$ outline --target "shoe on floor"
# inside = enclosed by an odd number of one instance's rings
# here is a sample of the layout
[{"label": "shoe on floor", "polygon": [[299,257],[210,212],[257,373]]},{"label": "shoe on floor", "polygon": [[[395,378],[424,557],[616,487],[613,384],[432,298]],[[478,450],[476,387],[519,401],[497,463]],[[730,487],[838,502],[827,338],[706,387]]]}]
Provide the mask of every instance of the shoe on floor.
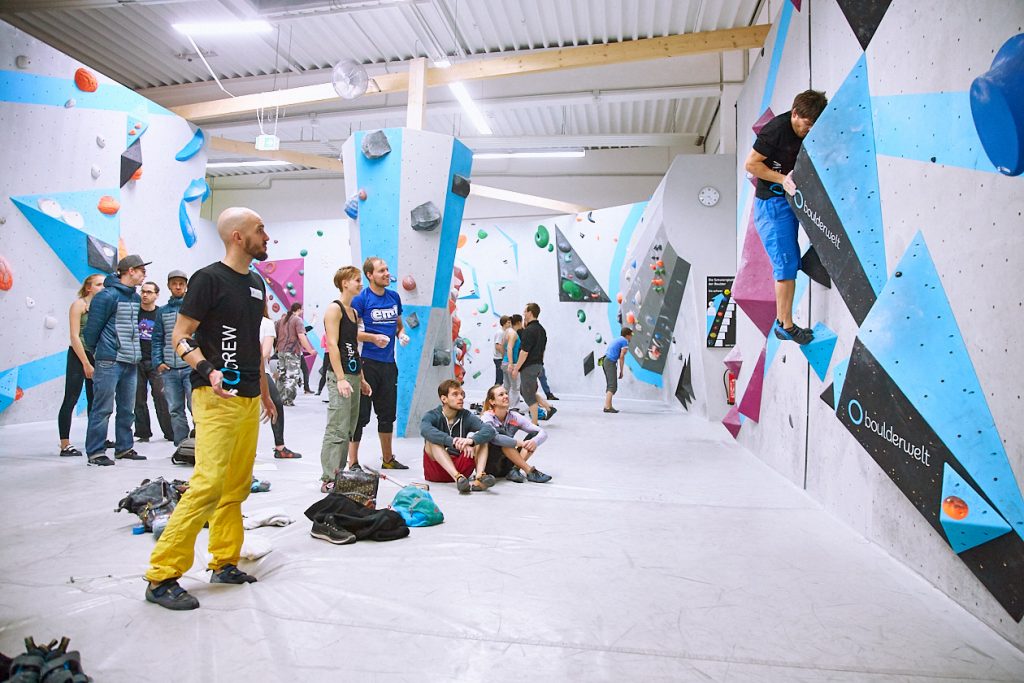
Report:
[{"label": "shoe on floor", "polygon": [[334,481],[322,481],[321,489],[321,493],[329,493],[333,490],[334,486]]},{"label": "shoe on floor", "polygon": [[493,475],[489,474],[485,474],[477,480],[481,483],[480,484],[486,489],[492,487],[496,483],[496,479]]},{"label": "shoe on floor", "polygon": [[177,579],[169,579],[162,582],[155,587],[147,586],[145,596],[146,600],[171,610],[191,610],[199,607],[199,601],[179,585]]},{"label": "shoe on floor", "polygon": [[529,472],[526,477],[529,482],[536,483],[547,483],[553,478],[535,468]]},{"label": "shoe on floor", "polygon": [[135,440],[141,443],[147,443],[149,442],[151,437],[141,437],[135,436]]},{"label": "shoe on floor", "polygon": [[115,452],[115,459],[118,460],[124,459],[133,460],[147,460],[147,457],[139,454],[132,448],[128,449],[128,450],[120,452]]},{"label": "shoe on floor", "polygon": [[328,523],[322,523],[314,522],[310,532],[311,536],[334,544],[341,545],[354,543],[357,540],[354,534],[342,528],[337,527]]},{"label": "shoe on floor", "polygon": [[777,319],[774,325],[774,334],[779,339],[789,341],[793,341],[800,345],[805,345],[813,340],[814,336],[812,330],[794,325],[789,328],[784,328]]},{"label": "shoe on floor", "polygon": [[61,449],[60,454],[59,452],[60,457],[78,457],[83,455],[81,451],[70,445],[68,447]]},{"label": "shoe on floor", "polygon": [[409,467],[399,462],[396,458],[392,457],[392,459],[387,461],[382,461],[381,469],[393,469],[402,470],[409,469]]},{"label": "shoe on floor", "polygon": [[557,396],[553,395],[547,395],[546,398],[550,401],[556,401],[560,399]]},{"label": "shoe on floor", "polygon": [[557,408],[553,406],[552,406],[550,410],[551,411],[546,411],[546,420],[550,420],[557,412]]},{"label": "shoe on floor", "polygon": [[109,440],[106,440],[104,445],[104,449],[111,449],[116,447],[115,442],[108,439]]},{"label": "shoe on floor", "polygon": [[527,480],[525,476],[518,468],[514,468],[505,476],[506,480],[511,481],[517,483],[523,483]]},{"label": "shoe on floor", "polygon": [[114,460],[110,459],[107,455],[101,453],[101,454],[90,456],[87,461],[87,465],[109,466],[115,464]]},{"label": "shoe on floor", "polygon": [[284,447],[280,449],[274,449],[274,457],[280,459],[297,459],[302,458],[302,454],[292,451],[286,447]]},{"label": "shoe on floor", "polygon": [[470,493],[472,489],[472,482],[468,478],[464,476],[460,476],[456,483],[458,491],[463,494]]},{"label": "shoe on floor", "polygon": [[603,411],[605,413],[619,413],[618,409],[612,408],[604,408]]},{"label": "shoe on floor", "polygon": [[244,584],[257,582],[257,578],[246,573],[232,564],[227,564],[212,573],[210,583],[235,584]]}]

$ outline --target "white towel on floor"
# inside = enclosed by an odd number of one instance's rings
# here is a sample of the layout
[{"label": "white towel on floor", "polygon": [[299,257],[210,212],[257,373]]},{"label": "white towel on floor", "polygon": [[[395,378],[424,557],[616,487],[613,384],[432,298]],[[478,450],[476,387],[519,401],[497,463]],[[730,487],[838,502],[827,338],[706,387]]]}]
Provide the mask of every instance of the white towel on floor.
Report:
[{"label": "white towel on floor", "polygon": [[256,560],[266,555],[273,550],[272,546],[269,540],[260,536],[246,534],[240,554],[241,557],[248,560]]},{"label": "white towel on floor", "polygon": [[296,521],[280,509],[267,509],[251,512],[245,515],[243,521],[243,525],[245,529],[254,529],[263,526],[277,526],[281,527],[286,526]]}]

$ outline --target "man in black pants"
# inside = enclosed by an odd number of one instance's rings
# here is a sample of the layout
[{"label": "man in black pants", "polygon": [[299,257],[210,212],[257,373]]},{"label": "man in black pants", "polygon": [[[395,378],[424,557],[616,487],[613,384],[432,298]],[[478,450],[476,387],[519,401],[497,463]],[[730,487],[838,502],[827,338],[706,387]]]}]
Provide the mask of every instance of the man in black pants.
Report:
[{"label": "man in black pants", "polygon": [[349,445],[349,461],[353,469],[358,467],[358,451],[363,429],[369,422],[371,405],[377,416],[378,431],[381,447],[383,469],[409,469],[395,458],[392,449],[393,430],[397,412],[397,392],[398,368],[395,358],[395,340],[404,346],[410,339],[404,332],[401,298],[398,293],[387,288],[391,281],[387,263],[382,259],[371,256],[363,263],[363,271],[370,285],[354,297],[351,304],[363,323],[363,330],[358,333],[358,341],[364,342],[361,353],[364,379],[371,389],[371,394],[361,399],[359,421]]},{"label": "man in black pants", "polygon": [[537,319],[540,314],[540,306],[535,303],[527,303],[523,316],[525,326],[520,333],[521,347],[518,361],[513,365],[511,370],[513,378],[521,376],[520,392],[523,399],[529,406],[531,420],[534,425],[538,424],[538,405],[542,405],[546,412],[546,419],[553,417],[557,409],[538,395],[539,378],[543,371],[543,363],[547,340],[546,332]]},{"label": "man in black pants", "polygon": [[137,366],[137,376],[135,402],[135,438],[141,442],[148,442],[153,435],[148,404],[149,387],[151,387],[159,425],[165,439],[174,442],[174,435],[169,408],[164,395],[163,380],[159,372],[152,365],[152,340],[158,313],[156,303],[160,288],[155,282],[145,282],[141,289],[141,303],[138,319],[139,340],[142,354],[141,359]]}]

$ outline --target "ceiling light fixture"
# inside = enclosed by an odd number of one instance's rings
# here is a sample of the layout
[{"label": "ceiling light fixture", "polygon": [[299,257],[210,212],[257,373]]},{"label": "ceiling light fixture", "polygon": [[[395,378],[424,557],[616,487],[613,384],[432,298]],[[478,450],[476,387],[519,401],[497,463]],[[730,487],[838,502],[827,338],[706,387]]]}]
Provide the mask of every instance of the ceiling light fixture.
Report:
[{"label": "ceiling light fixture", "polygon": [[492,131],[483,114],[476,104],[470,96],[463,83],[459,82],[449,83],[449,88],[461,105],[463,109],[479,133],[483,135],[491,135]]},{"label": "ceiling light fixture", "polygon": [[262,160],[260,161],[247,161],[225,162],[211,162],[207,163],[206,168],[231,168],[260,167],[293,166],[291,162],[275,160]]},{"label": "ceiling light fixture", "polygon": [[584,149],[575,149],[573,150],[547,151],[513,152],[482,152],[473,154],[473,159],[495,159],[518,158],[526,159],[531,158],[584,158],[586,153]]},{"label": "ceiling light fixture", "polygon": [[176,23],[171,26],[179,32],[191,36],[211,36],[242,35],[272,32],[273,28],[271,24],[262,20],[253,20],[251,21],[216,22],[188,23]]}]

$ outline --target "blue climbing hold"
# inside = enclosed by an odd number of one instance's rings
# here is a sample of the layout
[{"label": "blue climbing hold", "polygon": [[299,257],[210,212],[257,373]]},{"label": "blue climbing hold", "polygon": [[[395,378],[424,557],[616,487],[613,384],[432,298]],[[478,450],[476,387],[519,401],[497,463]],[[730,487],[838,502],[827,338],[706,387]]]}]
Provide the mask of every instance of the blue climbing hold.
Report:
[{"label": "blue climbing hold", "polygon": [[824,381],[837,341],[837,335],[820,321],[813,328],[814,339],[809,343],[799,347],[809,364],[821,381]]},{"label": "blue climbing hold", "polygon": [[1024,32],[1007,40],[996,54],[989,71],[974,80],[970,89],[970,104],[975,126],[987,156],[1000,173],[1010,176],[1017,176],[1024,172]]},{"label": "blue climbing hold", "polygon": [[196,155],[203,147],[205,143],[205,135],[201,129],[197,127],[191,139],[175,156],[176,161],[187,161]]}]

